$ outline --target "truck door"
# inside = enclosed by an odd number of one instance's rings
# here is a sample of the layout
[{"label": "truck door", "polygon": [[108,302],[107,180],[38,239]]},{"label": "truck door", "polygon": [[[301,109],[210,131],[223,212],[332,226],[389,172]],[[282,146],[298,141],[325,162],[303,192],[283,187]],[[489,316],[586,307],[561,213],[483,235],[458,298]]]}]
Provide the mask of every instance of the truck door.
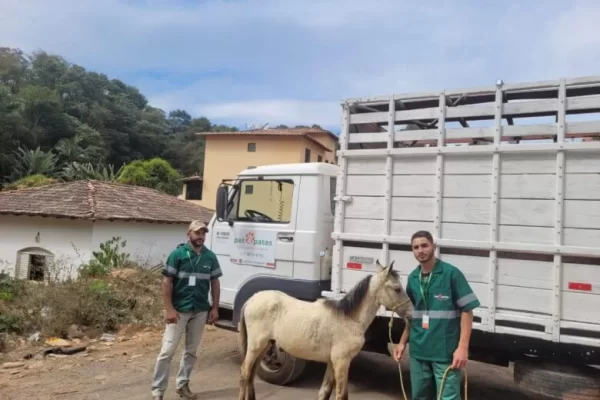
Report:
[{"label": "truck door", "polygon": [[235,298],[237,293],[244,284],[259,275],[267,275],[285,278],[293,278],[293,260],[295,241],[297,202],[300,181],[299,177],[281,176],[269,176],[262,178],[242,178],[232,190],[233,195],[228,208],[228,221],[215,221],[212,234],[212,249],[218,257],[223,273],[221,280],[221,304],[228,308],[233,308]]}]

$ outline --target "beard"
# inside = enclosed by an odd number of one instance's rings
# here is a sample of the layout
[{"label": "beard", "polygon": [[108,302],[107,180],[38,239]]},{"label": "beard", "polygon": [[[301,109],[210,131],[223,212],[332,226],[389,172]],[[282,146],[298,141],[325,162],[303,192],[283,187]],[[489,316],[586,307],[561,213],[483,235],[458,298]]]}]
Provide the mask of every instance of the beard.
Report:
[{"label": "beard", "polygon": [[199,248],[203,246],[204,240],[200,239],[196,239],[198,240],[192,240],[190,241],[192,245],[196,248]]}]

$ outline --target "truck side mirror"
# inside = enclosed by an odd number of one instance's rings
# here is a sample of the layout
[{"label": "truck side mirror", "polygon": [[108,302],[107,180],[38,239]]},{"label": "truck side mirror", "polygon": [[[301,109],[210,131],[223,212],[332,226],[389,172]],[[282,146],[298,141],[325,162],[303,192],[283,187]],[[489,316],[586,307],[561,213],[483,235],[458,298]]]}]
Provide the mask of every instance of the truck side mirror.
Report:
[{"label": "truck side mirror", "polygon": [[228,185],[221,185],[217,188],[216,201],[216,212],[217,220],[222,221],[226,219],[228,200]]}]

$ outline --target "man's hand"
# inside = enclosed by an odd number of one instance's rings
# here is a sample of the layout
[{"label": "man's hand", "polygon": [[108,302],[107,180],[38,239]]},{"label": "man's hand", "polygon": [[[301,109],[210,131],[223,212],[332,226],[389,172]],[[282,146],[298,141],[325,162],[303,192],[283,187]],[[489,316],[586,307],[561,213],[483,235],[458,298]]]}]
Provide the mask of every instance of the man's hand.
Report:
[{"label": "man's hand", "polygon": [[209,324],[213,324],[217,321],[219,316],[218,309],[219,308],[211,308],[208,318],[208,322]]},{"label": "man's hand", "polygon": [[178,322],[179,318],[179,313],[174,309],[168,309],[166,313],[166,323],[169,324],[174,324]]},{"label": "man's hand", "polygon": [[458,347],[455,351],[453,355],[453,359],[452,368],[457,369],[461,369],[465,367],[467,363],[468,359],[468,348]]},{"label": "man's hand", "polygon": [[405,344],[400,343],[395,347],[393,356],[396,361],[399,362],[402,357],[405,350]]}]

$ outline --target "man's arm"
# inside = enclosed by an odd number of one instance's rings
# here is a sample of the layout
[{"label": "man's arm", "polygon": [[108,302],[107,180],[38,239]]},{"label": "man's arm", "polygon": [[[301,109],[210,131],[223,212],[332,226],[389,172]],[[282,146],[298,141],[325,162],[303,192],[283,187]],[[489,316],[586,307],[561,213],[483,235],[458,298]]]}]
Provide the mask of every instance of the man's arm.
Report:
[{"label": "man's arm", "polygon": [[176,277],[179,270],[179,264],[175,254],[173,251],[169,256],[162,270],[163,279],[162,284],[162,294],[164,306],[165,306],[167,323],[176,323],[178,319],[178,315],[173,305],[173,286],[174,278]]},{"label": "man's arm", "polygon": [[409,335],[411,326],[411,323],[409,319],[405,319],[405,327],[402,334],[399,344],[406,345],[409,339]]},{"label": "man's arm", "polygon": [[220,298],[220,282],[218,278],[211,280],[211,289],[212,305],[212,309],[216,309],[218,310]]},{"label": "man's arm", "polygon": [[468,350],[469,346],[472,329],[473,317],[473,310],[467,311],[461,311],[461,323],[460,338],[459,342],[458,347],[463,349]]},{"label": "man's arm", "polygon": [[453,293],[456,306],[461,311],[460,332],[460,336],[458,346],[454,353],[453,368],[462,368],[467,364],[470,341],[472,331],[473,315],[473,309],[480,306],[480,302],[472,290],[462,271],[456,269],[452,275]]},{"label": "man's arm", "polygon": [[212,305],[211,310],[209,314],[208,323],[212,324],[217,321],[218,317],[218,313],[220,298],[220,283],[219,278],[223,275],[221,270],[220,265],[216,256],[214,256],[211,269],[211,289]]}]

